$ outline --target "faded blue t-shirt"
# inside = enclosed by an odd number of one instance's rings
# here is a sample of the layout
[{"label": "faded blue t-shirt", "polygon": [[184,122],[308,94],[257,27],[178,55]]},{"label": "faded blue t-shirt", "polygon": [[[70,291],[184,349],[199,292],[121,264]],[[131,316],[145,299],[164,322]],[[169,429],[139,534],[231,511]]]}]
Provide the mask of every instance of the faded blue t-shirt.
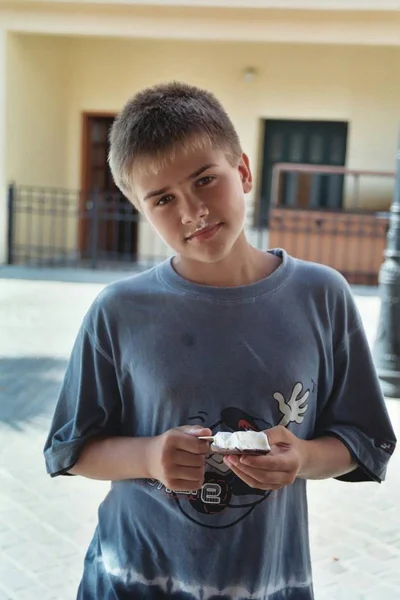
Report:
[{"label": "faded blue t-shirt", "polygon": [[[85,318],[73,350],[45,449],[47,468],[51,475],[63,474],[74,465],[85,443],[93,436],[155,436],[179,425],[198,424],[216,431],[263,430],[281,423],[299,437],[307,440],[328,433],[340,437],[361,466],[342,480],[382,480],[395,440],[376,377],[361,322],[345,280],[328,267],[299,261],[278,250],[283,257],[282,265],[266,279],[244,287],[218,288],[192,284],[175,273],[169,260],[147,272],[108,286],[97,298]],[[201,490],[176,493],[154,480],[115,481],[100,507],[98,525],[86,557],[78,600],[174,599],[179,600],[313,600],[307,517],[306,481],[298,479],[294,484],[274,492],[252,489],[235,476],[216,454],[208,458],[204,485]]]}]

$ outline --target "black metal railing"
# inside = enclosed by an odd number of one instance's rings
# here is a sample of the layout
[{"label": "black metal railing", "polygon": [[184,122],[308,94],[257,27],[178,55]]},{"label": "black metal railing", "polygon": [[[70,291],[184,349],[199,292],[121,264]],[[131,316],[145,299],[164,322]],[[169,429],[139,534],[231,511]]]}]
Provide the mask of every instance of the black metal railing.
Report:
[{"label": "black metal railing", "polygon": [[[145,268],[167,258],[171,253],[149,224],[120,193],[100,193],[88,195],[68,190],[10,185],[8,203],[8,263],[44,267],[86,267],[94,269],[104,269]],[[271,209],[269,228],[247,226],[250,242],[261,249],[272,247],[284,247],[292,256],[329,265],[337,269],[352,283],[375,285],[382,260],[387,230],[387,213],[356,210],[332,210],[316,208],[298,209],[294,206],[277,206]]]},{"label": "black metal railing", "polygon": [[388,224],[388,211],[367,209],[367,207],[389,205],[393,193],[394,179],[394,172],[349,169],[342,167],[282,163],[274,166],[271,192],[272,202],[269,219],[269,242],[271,246],[280,245],[293,255],[303,259],[329,265],[341,272],[351,284],[376,285],[385,247]]},{"label": "black metal railing", "polygon": [[144,268],[165,259],[169,255],[169,251],[147,222],[127,200],[121,193],[93,193],[89,195],[64,189],[31,187],[10,185],[8,193],[8,264],[20,264],[44,267],[65,267],[118,268],[131,267],[133,263]]},{"label": "black metal railing", "polygon": [[284,208],[278,208],[271,211],[269,229],[269,242],[271,246],[281,246],[289,253],[298,258],[327,265],[339,271],[351,284],[366,285],[377,285],[379,269],[382,263],[388,226],[388,213],[363,212],[353,213],[342,211],[295,210]]}]

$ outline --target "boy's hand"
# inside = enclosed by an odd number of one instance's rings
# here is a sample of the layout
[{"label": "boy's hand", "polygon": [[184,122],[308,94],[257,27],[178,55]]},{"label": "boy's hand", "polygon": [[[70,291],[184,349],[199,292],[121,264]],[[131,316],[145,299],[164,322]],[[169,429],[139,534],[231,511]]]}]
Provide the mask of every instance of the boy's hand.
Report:
[{"label": "boy's hand", "polygon": [[266,490],[277,490],[293,483],[300,473],[306,458],[305,454],[307,442],[298,438],[283,426],[277,426],[266,431],[271,448],[271,452],[265,456],[224,456],[224,463],[241,479],[251,487]]},{"label": "boy's hand", "polygon": [[169,430],[163,434],[153,438],[149,454],[148,470],[151,478],[158,480],[168,488],[174,491],[194,491],[200,489],[204,483],[205,465],[205,457],[210,454],[210,444],[206,441],[198,440],[198,436],[209,436],[213,434],[210,429],[193,426],[184,426]]}]

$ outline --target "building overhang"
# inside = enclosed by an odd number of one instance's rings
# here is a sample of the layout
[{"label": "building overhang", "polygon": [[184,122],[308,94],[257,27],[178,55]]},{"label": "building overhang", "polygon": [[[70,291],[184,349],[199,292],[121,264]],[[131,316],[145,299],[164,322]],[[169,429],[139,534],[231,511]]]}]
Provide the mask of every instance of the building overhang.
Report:
[{"label": "building overhang", "polygon": [[[211,0],[171,0],[150,0],[146,3],[139,3],[134,0],[120,0],[116,4],[99,0],[82,0],[78,3],[55,0],[51,2],[35,2],[31,0],[14,0],[14,2],[0,2],[0,26],[8,31],[24,33],[81,36],[101,36],[126,38],[253,42],[264,42],[396,46],[400,46],[400,10],[395,9],[396,5],[400,7],[400,1],[357,1],[333,0],[317,1],[284,0],[280,2],[270,0],[246,1],[247,8],[240,7],[245,3],[241,0],[229,0],[230,8],[226,0],[217,0],[211,4]],[[363,6],[364,10],[356,10],[354,6]],[[378,5],[380,10],[371,10]]]}]

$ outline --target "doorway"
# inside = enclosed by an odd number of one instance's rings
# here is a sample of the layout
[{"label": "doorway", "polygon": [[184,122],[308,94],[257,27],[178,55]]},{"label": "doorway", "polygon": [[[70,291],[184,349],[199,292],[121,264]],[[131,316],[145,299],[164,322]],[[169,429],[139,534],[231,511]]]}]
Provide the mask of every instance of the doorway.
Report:
[{"label": "doorway", "polygon": [[[271,202],[272,169],[276,163],[296,163],[316,165],[345,166],[346,157],[348,123],[340,121],[312,121],[278,120],[271,119],[265,121],[261,193],[256,224],[264,226],[268,224],[268,219]],[[310,208],[309,203],[312,195],[313,208],[320,208],[341,209],[343,202],[343,176],[335,174],[313,176],[308,174],[303,174],[299,176],[289,173],[284,173],[281,178],[279,206],[291,206],[298,208]],[[295,188],[296,194],[292,193]]]},{"label": "doorway", "polygon": [[81,258],[94,258],[105,261],[137,260],[138,233],[138,212],[117,187],[114,182],[108,163],[109,143],[109,132],[115,117],[115,114],[103,114],[83,113],[82,166],[82,180],[80,206],[79,233],[79,246]]}]

